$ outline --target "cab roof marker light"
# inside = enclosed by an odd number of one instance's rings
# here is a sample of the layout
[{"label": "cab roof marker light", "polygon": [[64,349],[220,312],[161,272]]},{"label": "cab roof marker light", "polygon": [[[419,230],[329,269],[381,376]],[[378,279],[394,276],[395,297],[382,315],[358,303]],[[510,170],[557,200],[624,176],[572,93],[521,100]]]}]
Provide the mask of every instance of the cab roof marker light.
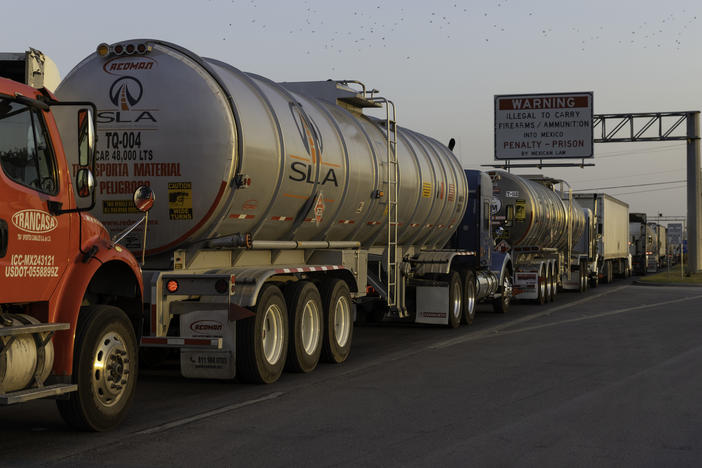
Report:
[{"label": "cab roof marker light", "polygon": [[99,56],[103,57],[107,56],[110,52],[110,46],[106,43],[101,43],[97,46],[96,51]]}]

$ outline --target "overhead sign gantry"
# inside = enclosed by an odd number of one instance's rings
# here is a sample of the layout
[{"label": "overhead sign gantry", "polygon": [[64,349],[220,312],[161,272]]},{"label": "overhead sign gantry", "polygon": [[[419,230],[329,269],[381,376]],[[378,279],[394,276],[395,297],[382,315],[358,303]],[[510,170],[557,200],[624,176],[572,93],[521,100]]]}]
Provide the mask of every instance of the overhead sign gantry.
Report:
[{"label": "overhead sign gantry", "polygon": [[[593,144],[613,142],[641,142],[682,140],[687,142],[687,219],[689,243],[688,272],[702,271],[702,179],[700,157],[700,144],[699,111],[614,114],[593,114],[593,92],[588,92],[570,93],[495,95],[495,160],[502,163],[489,166],[507,169],[522,167],[542,167],[595,166],[584,161],[593,157]],[[558,159],[581,159],[581,163],[543,162]],[[593,137],[596,129],[599,138]],[[683,122],[686,132],[681,132]]]}]

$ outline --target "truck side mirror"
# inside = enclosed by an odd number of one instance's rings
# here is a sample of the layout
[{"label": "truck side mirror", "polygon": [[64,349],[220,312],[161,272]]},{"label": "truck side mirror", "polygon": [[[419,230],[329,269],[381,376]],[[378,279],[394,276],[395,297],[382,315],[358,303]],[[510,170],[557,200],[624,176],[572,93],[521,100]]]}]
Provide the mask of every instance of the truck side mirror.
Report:
[{"label": "truck side mirror", "polygon": [[86,109],[88,108],[78,110],[78,158],[79,166],[84,167],[89,166],[93,158],[95,139],[95,132],[93,124],[93,116],[92,109]]},{"label": "truck side mirror", "polygon": [[76,187],[77,193],[79,197],[84,198],[89,197],[93,193],[95,182],[92,172],[86,167],[81,167],[78,171],[76,175]]},{"label": "truck side mirror", "polygon": [[148,186],[141,186],[136,189],[133,198],[134,204],[136,208],[140,211],[144,212],[148,212],[152,207],[154,203],[155,199],[155,195],[152,189]]}]

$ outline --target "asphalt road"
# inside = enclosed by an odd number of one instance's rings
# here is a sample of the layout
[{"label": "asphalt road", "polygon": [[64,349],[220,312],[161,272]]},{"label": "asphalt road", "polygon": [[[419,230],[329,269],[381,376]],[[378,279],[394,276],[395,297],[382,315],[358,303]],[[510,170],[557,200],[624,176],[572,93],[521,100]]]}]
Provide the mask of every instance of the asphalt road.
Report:
[{"label": "asphalt road", "polygon": [[481,306],[474,325],[453,330],[421,326],[375,325],[356,328],[352,355],[344,365],[322,365],[310,375],[286,374],[275,385],[257,386],[180,378],[174,367],[142,372],[134,405],[126,422],[114,432],[98,434],[70,432],[62,423],[52,401],[37,401],[21,406],[0,408],[0,466],[141,466],[146,467],[247,466],[702,466],[702,288],[634,286],[626,280],[582,293],[562,293],[549,305],[518,304],[504,317],[490,312],[489,306]]}]

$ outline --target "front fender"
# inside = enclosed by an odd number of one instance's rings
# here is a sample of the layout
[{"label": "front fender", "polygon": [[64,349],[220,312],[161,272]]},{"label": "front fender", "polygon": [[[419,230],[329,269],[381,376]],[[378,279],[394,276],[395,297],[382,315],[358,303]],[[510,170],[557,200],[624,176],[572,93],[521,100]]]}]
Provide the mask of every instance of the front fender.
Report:
[{"label": "front fender", "polygon": [[[95,254],[86,261],[84,254],[79,253],[69,265],[65,273],[53,302],[54,307],[50,307],[49,314],[49,322],[70,323],[70,329],[56,333],[53,340],[55,352],[54,366],[53,370],[55,375],[70,375],[72,371],[75,337],[79,312],[90,283],[103,266],[109,264],[123,266],[117,270],[123,273],[116,277],[110,279],[116,283],[127,281],[136,281],[139,303],[143,297],[143,285],[139,266],[132,254],[119,245],[113,245],[103,239],[93,238],[91,243],[84,242],[85,252],[97,248]],[[121,276],[126,274],[131,276],[127,278]]]},{"label": "front fender", "polygon": [[512,262],[510,253],[506,253],[494,251],[491,255],[491,262],[490,269],[495,275],[499,277],[499,284],[501,284],[505,274],[509,276]]}]

